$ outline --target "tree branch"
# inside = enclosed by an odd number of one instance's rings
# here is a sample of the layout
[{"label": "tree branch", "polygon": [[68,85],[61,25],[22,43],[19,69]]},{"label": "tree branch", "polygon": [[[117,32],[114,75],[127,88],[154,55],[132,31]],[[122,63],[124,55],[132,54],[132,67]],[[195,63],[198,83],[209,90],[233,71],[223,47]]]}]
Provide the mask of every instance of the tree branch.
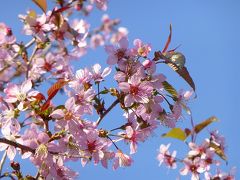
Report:
[{"label": "tree branch", "polygon": [[35,151],[35,150],[27,146],[20,144],[16,142],[14,142],[4,138],[0,138],[0,143],[4,143],[15,147],[18,148],[19,148],[24,151],[28,151],[33,153],[34,155]]},{"label": "tree branch", "polygon": [[101,115],[100,116],[98,120],[97,121],[97,126],[98,126],[104,117],[119,103],[119,101],[117,98],[106,111]]}]

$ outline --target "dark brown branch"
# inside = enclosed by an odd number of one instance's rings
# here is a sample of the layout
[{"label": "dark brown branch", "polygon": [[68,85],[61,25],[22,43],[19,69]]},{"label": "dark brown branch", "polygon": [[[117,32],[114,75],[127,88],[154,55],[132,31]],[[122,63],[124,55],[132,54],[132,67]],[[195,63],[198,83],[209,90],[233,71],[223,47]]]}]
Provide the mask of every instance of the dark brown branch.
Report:
[{"label": "dark brown branch", "polygon": [[0,138],[0,143],[4,143],[15,147],[18,148],[19,148],[24,151],[28,151],[33,153],[34,155],[35,151],[35,150],[27,146],[20,144],[16,142],[14,142],[4,138]]}]

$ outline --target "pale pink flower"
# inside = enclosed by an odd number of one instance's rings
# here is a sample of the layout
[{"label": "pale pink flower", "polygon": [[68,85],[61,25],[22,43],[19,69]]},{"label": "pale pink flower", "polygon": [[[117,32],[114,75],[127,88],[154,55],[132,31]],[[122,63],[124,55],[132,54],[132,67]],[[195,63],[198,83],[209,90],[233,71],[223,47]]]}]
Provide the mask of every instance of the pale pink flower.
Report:
[{"label": "pale pink flower", "polygon": [[68,99],[65,103],[65,108],[67,109],[57,109],[52,112],[50,116],[55,119],[64,119],[66,121],[70,121],[75,119],[79,119],[80,114],[78,112],[78,108],[80,107],[75,104],[75,100],[74,97],[72,97]]},{"label": "pale pink flower", "polygon": [[24,28],[23,30],[26,35],[36,35],[40,40],[44,41],[46,39],[45,34],[53,29],[56,26],[53,24],[51,24],[47,22],[47,18],[49,18],[45,15],[47,14],[43,14],[39,16],[36,15],[35,12],[31,11],[26,17],[21,16],[21,18],[23,18],[25,22]]},{"label": "pale pink flower", "polygon": [[126,38],[128,34],[128,30],[124,27],[119,27],[117,30],[117,32],[113,33],[112,38],[111,36],[110,42],[114,44],[119,42],[120,39],[125,38]]},{"label": "pale pink flower", "polygon": [[109,67],[105,68],[102,72],[101,70],[101,66],[99,64],[95,64],[92,68],[92,77],[96,83],[97,82],[103,81],[104,78],[111,73],[111,68]]},{"label": "pale pink flower", "polygon": [[59,43],[59,46],[63,48],[65,47],[64,42],[65,38],[68,39],[72,40],[74,38],[73,33],[72,35],[69,31],[69,26],[68,22],[64,21],[61,25],[61,26],[56,29],[55,27],[50,35],[48,36],[51,41],[54,42],[54,41]]},{"label": "pale pink flower", "polygon": [[134,130],[131,126],[127,126],[126,129],[126,135],[125,140],[130,143],[130,154],[133,154],[137,152],[137,143],[139,140],[139,135],[142,136],[137,132],[139,131]]},{"label": "pale pink flower", "polygon": [[118,46],[116,47],[111,45],[107,45],[105,46],[105,50],[109,55],[107,61],[107,62],[109,65],[113,65],[117,63],[118,63],[118,61],[122,60],[129,56],[130,52],[128,48],[128,41],[126,37],[123,37],[120,41],[119,39]]},{"label": "pale pink flower", "polygon": [[167,167],[169,168],[176,169],[177,165],[176,164],[176,158],[175,160],[176,155],[176,151],[172,151],[174,152],[171,154],[170,153],[168,149],[169,149],[170,145],[171,144],[166,145],[168,146],[161,144],[159,149],[159,153],[157,157],[158,162],[159,160],[159,165],[160,165],[164,162]]},{"label": "pale pink flower", "polygon": [[74,20],[73,23],[72,27],[75,31],[77,33],[72,33],[74,37],[73,41],[74,45],[76,45],[76,43],[79,48],[83,48],[87,46],[86,38],[87,38],[88,33],[90,25],[85,21],[81,19],[81,20],[77,21],[79,20]]},{"label": "pale pink flower", "polygon": [[10,29],[7,25],[3,24],[5,23],[0,23],[0,46],[4,44],[13,44],[16,40],[16,38],[12,33],[11,27]]},{"label": "pale pink flower", "polygon": [[115,153],[113,152],[106,152],[108,151],[104,152],[104,156],[101,160],[101,163],[104,168],[108,168],[108,161],[114,158],[115,157]]},{"label": "pale pink flower", "polygon": [[95,34],[91,37],[90,42],[90,46],[95,49],[96,48],[99,46],[103,46],[105,44],[104,37],[100,34]]},{"label": "pale pink flower", "polygon": [[226,173],[221,171],[222,170],[217,169],[217,171],[215,175],[211,175],[211,173],[209,172],[205,172],[205,179],[208,180],[235,180],[236,168],[237,167],[233,167],[230,171],[231,172]]},{"label": "pale pink flower", "polygon": [[199,176],[200,174],[205,172],[206,171],[206,167],[204,165],[202,161],[199,157],[197,157],[192,160],[191,160],[187,158],[185,158],[183,162],[184,162],[185,166],[184,168],[180,170],[180,174],[183,175],[188,175],[186,174],[190,173],[192,174],[191,179],[192,180],[199,180],[200,178]]},{"label": "pale pink flower", "polygon": [[21,86],[19,86],[15,84],[10,84],[10,82],[4,90],[7,96],[6,95],[5,101],[9,103],[14,103],[18,101],[19,102],[18,107],[19,110],[24,110],[24,104],[25,100],[30,100],[31,96],[35,94],[36,96],[37,92],[38,91],[34,91],[28,92],[30,91],[32,87],[32,83],[30,79],[28,79],[23,82]]},{"label": "pale pink flower", "polygon": [[88,83],[92,80],[92,73],[88,70],[90,69],[85,68],[83,69],[78,69],[80,70],[76,71],[76,75],[75,78],[76,76],[76,81],[81,84]]},{"label": "pale pink flower", "polygon": [[133,161],[130,156],[129,156],[125,154],[120,150],[118,150],[115,154],[115,159],[113,163],[113,169],[115,170],[119,167],[124,167],[131,166],[131,165]]},{"label": "pale pink flower", "polygon": [[131,77],[130,77],[128,81],[129,82],[123,82],[119,83],[119,87],[121,91],[122,91],[127,94],[126,95],[124,99],[124,103],[126,107],[132,106],[131,105],[135,102],[144,103],[148,103],[149,101],[149,97],[151,96],[153,88],[151,84],[152,83],[150,83],[146,81],[141,81],[141,77],[137,76],[139,75],[135,75]]},{"label": "pale pink flower", "polygon": [[200,155],[205,154],[207,150],[209,147],[209,141],[205,140],[206,141],[202,141],[204,142],[199,146],[196,144],[192,142],[188,142],[190,143],[188,144],[190,149],[191,149],[188,153],[189,156],[192,157]]},{"label": "pale pink flower", "polygon": [[144,57],[147,57],[151,50],[151,46],[149,44],[145,44],[139,39],[135,39],[134,42],[134,46],[136,46],[132,49],[133,53],[133,54]]},{"label": "pale pink flower", "polygon": [[75,98],[75,103],[80,106],[79,107],[78,110],[80,114],[85,114],[83,113],[92,114],[92,108],[93,110],[92,101],[96,94],[93,88],[88,88],[90,89],[85,90],[83,86],[79,85],[75,87],[74,88],[74,92],[69,93]]},{"label": "pale pink flower", "polygon": [[[97,131],[94,129],[85,130],[87,129],[84,130],[85,134],[84,135],[78,138],[78,144],[83,151],[84,151],[84,155],[87,157],[89,157],[93,158],[95,164],[96,164],[104,158],[104,153],[106,150],[111,144],[111,142],[107,139],[100,138],[98,135],[98,131]],[[87,163],[87,161],[84,157],[81,161],[83,166]]]},{"label": "pale pink flower", "polygon": [[90,0],[90,1],[92,4],[95,3],[97,8],[101,10],[106,11],[107,10],[107,6],[108,0]]},{"label": "pale pink flower", "polygon": [[[23,142],[19,139],[18,138],[19,136],[20,126],[16,119],[12,119],[8,121],[11,123],[6,124],[2,127],[1,128],[2,133],[4,137],[5,138],[13,142],[16,142],[21,144]],[[6,150],[8,158],[12,161],[15,158],[17,151],[15,147],[11,145],[9,145],[5,143],[0,143],[0,151],[2,151]]]},{"label": "pale pink flower", "polygon": [[146,121],[150,122],[150,121],[158,118],[160,113],[164,110],[163,109],[160,104],[161,103],[163,102],[163,98],[160,96],[155,96],[151,99],[150,99],[149,103],[143,104],[139,106],[138,107],[136,110],[137,115],[140,116]]}]

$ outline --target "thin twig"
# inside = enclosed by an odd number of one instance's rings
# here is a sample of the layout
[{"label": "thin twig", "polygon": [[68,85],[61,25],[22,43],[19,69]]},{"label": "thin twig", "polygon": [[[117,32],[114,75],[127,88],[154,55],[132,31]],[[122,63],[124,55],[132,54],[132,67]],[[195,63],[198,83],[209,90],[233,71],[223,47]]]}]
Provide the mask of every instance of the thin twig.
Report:
[{"label": "thin twig", "polygon": [[117,98],[106,111],[101,115],[100,116],[98,120],[97,121],[97,126],[98,126],[104,117],[119,103],[119,101]]},{"label": "thin twig", "polygon": [[30,56],[28,63],[27,61],[27,65],[26,78],[28,79],[30,68],[31,64],[36,53],[38,49],[37,46],[36,46],[33,51],[31,57]]},{"label": "thin twig", "polygon": [[5,151],[0,162],[0,176],[2,174],[2,170],[5,160],[6,160],[7,152]]}]

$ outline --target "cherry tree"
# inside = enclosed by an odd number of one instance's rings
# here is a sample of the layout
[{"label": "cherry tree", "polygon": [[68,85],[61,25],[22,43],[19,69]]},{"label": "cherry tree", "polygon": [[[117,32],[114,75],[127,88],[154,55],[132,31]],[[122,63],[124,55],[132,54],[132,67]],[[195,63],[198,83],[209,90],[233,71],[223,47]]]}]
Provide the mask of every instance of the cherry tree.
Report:
[{"label": "cherry tree", "polygon": [[[210,131],[208,137],[201,141],[197,137],[208,125],[218,120],[214,115],[195,125],[188,102],[196,98],[196,89],[195,84],[185,64],[185,57],[178,47],[169,49],[172,36],[172,28],[170,24],[169,33],[165,46],[161,49],[152,47],[150,43],[137,39],[132,42],[128,41],[128,30],[124,27],[120,27],[120,19],[112,19],[107,15],[102,16],[100,27],[91,27],[85,18],[96,9],[106,11],[108,4],[107,0],[57,0],[52,10],[48,8],[47,0],[32,0],[43,12],[38,15],[34,9],[18,16],[23,25],[23,34],[32,38],[29,42],[25,43],[17,40],[10,27],[5,22],[0,23],[0,105],[1,113],[0,120],[1,126],[0,149],[3,153],[2,159],[0,163],[0,178],[9,177],[13,179],[77,179],[79,174],[65,164],[70,161],[80,161],[83,167],[88,163],[99,164],[106,168],[116,169],[131,166],[133,162],[132,155],[137,153],[139,144],[146,141],[161,127],[166,127],[161,138],[174,138],[183,142],[181,146],[186,146],[188,151],[184,156],[178,157],[177,151],[169,148],[174,148],[174,144],[161,144],[156,155],[159,164],[175,171],[184,176],[188,175],[193,180],[205,178],[210,180],[225,179],[234,179],[234,169],[229,172],[223,172],[220,165],[227,161],[225,150],[226,145],[224,137],[216,130]],[[87,54],[91,48],[98,48],[104,46],[107,66],[103,67],[98,63],[75,70],[73,64]],[[165,74],[161,73],[159,66],[167,66],[190,86],[188,91],[176,90]],[[122,120],[120,125],[112,121],[108,128],[102,125],[104,120],[114,108],[118,108],[122,113],[123,117],[116,117]],[[23,173],[21,169],[23,165],[21,161],[16,162],[16,156],[26,159],[36,167],[38,174]],[[178,123],[184,116],[191,121],[191,126],[179,127]],[[107,76],[115,83],[107,83]],[[61,103],[56,103],[55,98],[61,98]],[[5,162],[6,158],[10,159],[10,165]],[[5,170],[4,166],[12,167]]]}]

